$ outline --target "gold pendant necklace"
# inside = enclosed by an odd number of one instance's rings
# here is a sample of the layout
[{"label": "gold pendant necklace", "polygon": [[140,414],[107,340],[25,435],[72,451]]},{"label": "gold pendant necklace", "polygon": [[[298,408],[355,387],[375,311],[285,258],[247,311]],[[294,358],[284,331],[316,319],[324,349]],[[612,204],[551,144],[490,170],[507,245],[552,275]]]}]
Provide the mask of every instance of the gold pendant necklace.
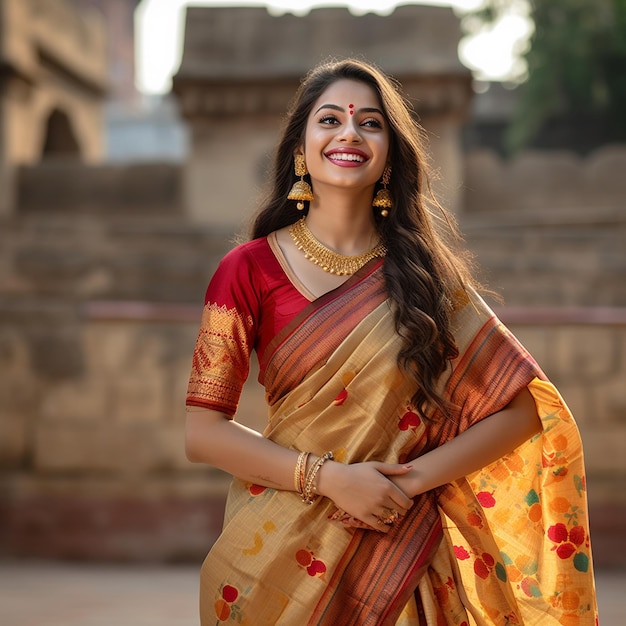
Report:
[{"label": "gold pendant necklace", "polygon": [[342,255],[330,249],[316,239],[309,229],[304,217],[290,226],[289,232],[297,248],[303,252],[306,258],[328,273],[341,276],[354,274],[369,261],[376,257],[384,257],[387,251],[385,245],[380,243],[370,250],[359,255],[351,256]]}]

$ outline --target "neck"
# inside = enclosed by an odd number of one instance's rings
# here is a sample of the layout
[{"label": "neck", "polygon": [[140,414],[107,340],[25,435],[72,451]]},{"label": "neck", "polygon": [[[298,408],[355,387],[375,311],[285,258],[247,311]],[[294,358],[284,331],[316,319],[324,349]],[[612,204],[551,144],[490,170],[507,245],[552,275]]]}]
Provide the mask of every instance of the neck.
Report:
[{"label": "neck", "polygon": [[308,227],[317,239],[328,247],[341,254],[349,256],[360,254],[373,248],[379,241],[379,237],[374,220],[372,208],[372,193],[370,189],[356,196],[353,190],[344,193],[336,191],[330,195],[316,189],[315,194],[315,200],[311,202],[306,220]]}]

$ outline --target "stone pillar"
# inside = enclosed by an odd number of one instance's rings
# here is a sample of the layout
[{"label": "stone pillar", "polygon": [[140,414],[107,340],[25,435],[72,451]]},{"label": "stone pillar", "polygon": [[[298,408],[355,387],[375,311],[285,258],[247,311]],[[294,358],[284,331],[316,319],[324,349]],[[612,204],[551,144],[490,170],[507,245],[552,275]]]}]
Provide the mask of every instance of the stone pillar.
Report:
[{"label": "stone pillar", "polygon": [[435,167],[440,171],[443,181],[435,186],[442,194],[443,203],[457,212],[461,207],[461,168],[460,128],[471,99],[470,72],[459,63],[456,50],[461,35],[458,18],[446,7],[402,6],[389,16],[372,15],[354,16],[345,9],[316,9],[304,18],[291,15],[272,17],[262,8],[188,8],[187,13],[184,55],[180,69],[174,80],[174,91],[180,101],[182,114],[189,124],[192,144],[190,157],[186,167],[186,205],[188,214],[197,221],[237,230],[256,207],[259,189],[263,185],[265,170],[279,135],[281,119],[302,77],[315,65],[327,58],[363,57],[378,65],[401,82],[406,93],[414,102],[417,115],[430,135]]},{"label": "stone pillar", "polygon": [[197,222],[208,223],[227,231],[240,228],[253,215],[266,180],[266,172],[269,167],[280,121],[278,114],[258,119],[248,114],[219,123],[214,119],[195,123],[189,158],[184,169],[184,200],[186,209],[191,219]]}]

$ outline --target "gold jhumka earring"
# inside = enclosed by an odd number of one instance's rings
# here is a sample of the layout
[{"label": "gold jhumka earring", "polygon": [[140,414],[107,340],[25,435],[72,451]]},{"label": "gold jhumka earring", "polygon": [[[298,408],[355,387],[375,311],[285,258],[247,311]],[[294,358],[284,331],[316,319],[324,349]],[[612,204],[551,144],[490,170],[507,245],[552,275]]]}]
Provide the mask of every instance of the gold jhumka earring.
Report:
[{"label": "gold jhumka earring", "polygon": [[312,201],[314,198],[311,187],[303,178],[308,172],[306,166],[304,155],[295,155],[294,160],[294,165],[295,175],[300,177],[300,180],[295,182],[287,197],[290,200],[297,200],[297,209],[301,211],[305,208],[304,201]]},{"label": "gold jhumka earring", "polygon": [[386,165],[382,175],[381,182],[383,184],[383,188],[379,190],[373,200],[372,205],[377,208],[381,209],[381,216],[386,217],[389,215],[389,210],[392,206],[392,202],[391,195],[387,187],[390,181],[391,170],[391,166]]}]

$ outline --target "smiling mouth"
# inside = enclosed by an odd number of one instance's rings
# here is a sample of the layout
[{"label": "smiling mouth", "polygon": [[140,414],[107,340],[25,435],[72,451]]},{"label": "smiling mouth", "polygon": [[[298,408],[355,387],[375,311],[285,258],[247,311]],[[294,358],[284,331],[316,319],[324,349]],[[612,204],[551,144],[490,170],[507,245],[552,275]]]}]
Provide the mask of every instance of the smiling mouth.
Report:
[{"label": "smiling mouth", "polygon": [[333,152],[326,154],[327,158],[337,161],[346,161],[363,163],[368,159],[361,154],[351,153],[345,153]]}]

